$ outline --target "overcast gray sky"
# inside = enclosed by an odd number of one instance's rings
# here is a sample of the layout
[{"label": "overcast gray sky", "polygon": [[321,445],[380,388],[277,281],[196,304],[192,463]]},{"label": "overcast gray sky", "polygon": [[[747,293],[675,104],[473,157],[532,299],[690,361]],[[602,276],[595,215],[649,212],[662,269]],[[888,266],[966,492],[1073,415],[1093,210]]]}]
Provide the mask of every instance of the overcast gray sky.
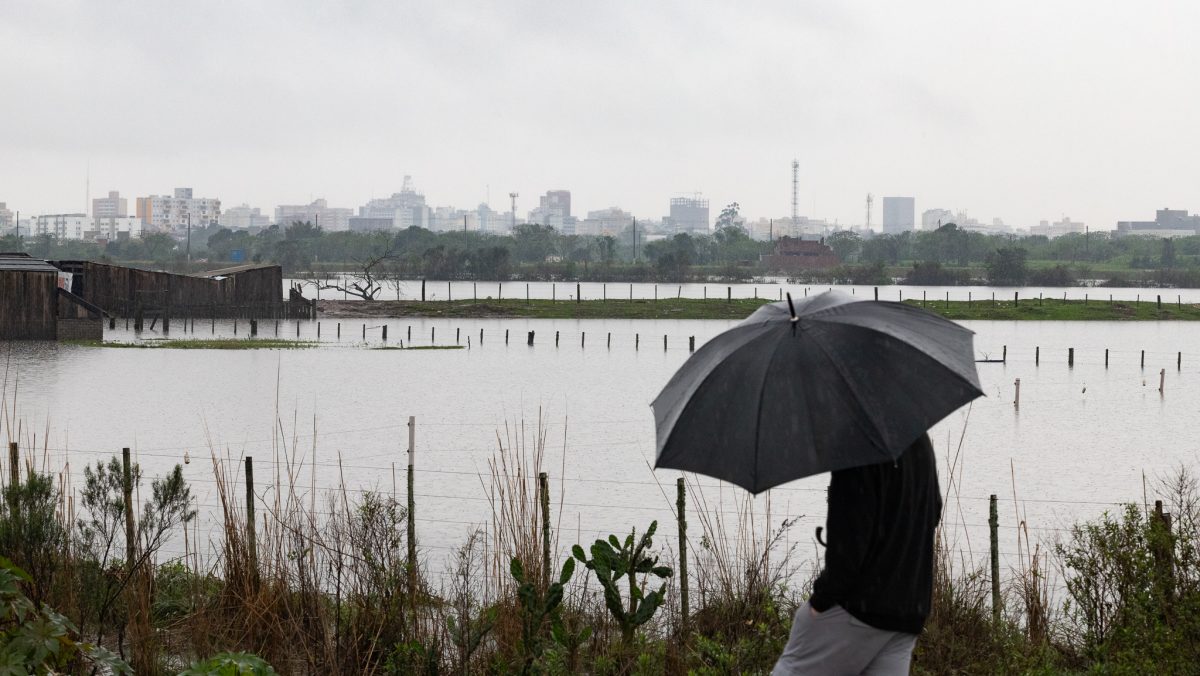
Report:
[{"label": "overcast gray sky", "polygon": [[230,206],[247,202],[264,210],[325,195],[332,205],[356,207],[371,197],[396,192],[407,173],[433,205],[475,206],[490,191],[494,208],[507,208],[507,192],[518,191],[521,214],[548,188],[570,188],[576,213],[618,204],[642,217],[662,217],[672,195],[700,190],[718,206],[736,200],[748,216],[781,216],[790,213],[790,161],[800,159],[802,214],[861,224],[865,194],[916,196],[918,212],[931,207],[961,208],[984,220],[997,216],[1021,226],[1065,214],[1103,230],[1119,219],[1147,218],[1161,206],[1200,210],[1200,87],[1200,2],[909,1],[657,2],[160,2],[4,0],[0,5],[0,200],[27,214],[83,210],[87,162],[94,196],[114,188],[131,198],[189,186]]}]

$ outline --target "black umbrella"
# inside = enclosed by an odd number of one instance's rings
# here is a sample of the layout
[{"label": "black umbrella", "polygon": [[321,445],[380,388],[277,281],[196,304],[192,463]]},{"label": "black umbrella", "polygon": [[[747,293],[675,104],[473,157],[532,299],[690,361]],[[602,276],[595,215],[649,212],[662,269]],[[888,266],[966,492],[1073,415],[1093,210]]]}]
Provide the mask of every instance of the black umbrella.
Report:
[{"label": "black umbrella", "polygon": [[795,479],[819,473],[895,459],[933,424],[982,394],[974,361],[973,332],[927,311],[900,303],[861,300],[832,290],[792,304],[792,299],[763,306],[742,322],[705,344],[678,370],[653,403],[657,435],[657,466],[700,473],[737,484],[755,494]]}]

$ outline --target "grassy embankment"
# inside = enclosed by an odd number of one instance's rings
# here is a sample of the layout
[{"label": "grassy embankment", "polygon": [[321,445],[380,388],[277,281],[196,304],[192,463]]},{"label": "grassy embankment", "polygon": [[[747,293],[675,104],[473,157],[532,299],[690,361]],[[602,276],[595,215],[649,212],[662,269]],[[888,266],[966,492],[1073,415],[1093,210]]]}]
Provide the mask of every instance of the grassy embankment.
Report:
[{"label": "grassy embankment", "polygon": [[[323,316],[352,318],[383,317],[474,318],[605,319],[743,319],[768,300],[763,299],[703,300],[697,299],[552,301],[551,300],[415,301],[321,301],[318,308]],[[992,320],[1054,320],[1065,321],[1088,320],[1200,320],[1200,305],[1164,303],[1160,307],[1153,301],[1142,302],[1095,300],[1022,300],[1018,303],[987,300],[971,301],[904,301],[953,319]]]}]

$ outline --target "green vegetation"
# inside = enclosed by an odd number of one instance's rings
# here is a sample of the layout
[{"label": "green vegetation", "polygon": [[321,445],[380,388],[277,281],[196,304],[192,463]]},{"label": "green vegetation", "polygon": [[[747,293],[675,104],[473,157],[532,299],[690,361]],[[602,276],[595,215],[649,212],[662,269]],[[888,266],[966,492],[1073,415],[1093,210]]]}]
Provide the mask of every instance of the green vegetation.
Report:
[{"label": "green vegetation", "polygon": [[[437,233],[415,227],[397,232],[325,232],[309,223],[272,226],[253,233],[212,227],[192,232],[193,263],[189,264],[180,245],[161,232],[105,245],[78,241],[57,241],[48,234],[30,239],[0,237],[0,251],[24,251],[47,259],[86,259],[139,264],[184,271],[233,265],[236,251],[241,262],[279,262],[287,274],[311,280],[311,284],[340,286],[331,273],[369,271],[374,279],[366,293],[383,298],[393,281],[417,279],[493,280],[680,281],[743,281],[774,273],[760,263],[760,255],[772,252],[774,243],[752,240],[740,226],[737,202],[722,209],[712,235],[673,234],[650,240],[644,226],[639,226],[636,243],[632,227],[613,237],[567,235],[537,224],[519,224],[512,235],[457,231]],[[887,284],[897,280],[929,285],[980,283],[1072,286],[1083,280],[1102,280],[1112,286],[1165,286],[1200,287],[1200,236],[1163,239],[1148,237],[1115,238],[1106,232],[1067,235],[1053,239],[1042,236],[1017,238],[966,231],[949,222],[936,230],[862,237],[852,231],[837,231],[825,239],[843,264],[835,269],[786,272],[799,282],[824,283]]]},{"label": "green vegetation", "polygon": [[[543,477],[544,428],[524,440],[503,442],[490,463],[495,499],[488,532],[469,531],[442,571],[420,550],[410,559],[406,508],[392,496],[342,486],[324,503],[309,500],[310,476],[284,478],[279,502],[259,501],[263,519],[248,521],[235,475],[240,463],[217,459],[212,466],[219,523],[203,546],[173,557],[162,544],[183,534],[195,517],[193,497],[178,468],[152,483],[144,504],[127,506],[143,475],[115,458],[90,467],[73,517],[59,510],[64,490],[54,473],[30,467],[22,480],[9,483],[0,502],[0,543],[13,560],[0,558],[0,673],[132,673],[124,655],[140,674],[178,673],[250,676],[284,673],[473,674],[716,674],[769,672],[787,639],[792,615],[808,594],[787,523],[763,533],[748,496],[731,512],[721,503],[711,510],[697,491],[688,510],[695,546],[686,580],[692,592],[690,616],[680,615],[678,576],[656,560],[670,553],[651,541],[655,528],[596,540],[587,554],[578,544],[559,569],[551,568],[551,546],[573,530],[555,528]],[[950,531],[938,533],[931,614],[914,652],[913,673],[1196,673],[1200,663],[1200,498],[1195,481],[1184,470],[1146,489],[1163,508],[1129,505],[1072,527],[1056,542],[1044,547],[1021,529],[1022,547],[1009,564],[993,615],[990,576],[977,562],[946,545]],[[125,542],[126,517],[137,513],[133,542]],[[577,560],[594,575],[573,576]],[[489,577],[503,563],[510,575]],[[958,503],[952,488],[946,510]]]},{"label": "green vegetation", "polygon": [[89,347],[112,348],[157,349],[236,350],[271,349],[299,349],[315,347],[320,344],[312,341],[259,338],[221,338],[199,339],[170,339],[164,338],[147,340],[140,342],[128,342],[95,340],[63,341],[67,344]]},{"label": "green vegetation", "polygon": [[[704,300],[698,299],[556,301],[544,300],[488,300],[477,301],[380,301],[372,303],[331,301],[320,301],[319,310],[326,316],[379,317],[422,317],[467,319],[500,318],[583,319],[715,319],[742,320],[769,300],[763,299]],[[1015,306],[1011,297],[1006,300],[949,301],[930,299],[926,302],[908,299],[903,302],[925,308],[952,319],[997,320],[1200,320],[1200,306],[1164,300],[1160,309],[1154,300],[1109,302],[1106,293],[1101,300],[1021,299]]]}]

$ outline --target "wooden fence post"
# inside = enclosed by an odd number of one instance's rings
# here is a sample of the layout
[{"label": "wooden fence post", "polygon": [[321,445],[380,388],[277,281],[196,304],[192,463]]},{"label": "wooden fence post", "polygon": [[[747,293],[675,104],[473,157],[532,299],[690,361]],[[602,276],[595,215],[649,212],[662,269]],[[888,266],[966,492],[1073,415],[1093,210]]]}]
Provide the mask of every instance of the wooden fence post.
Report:
[{"label": "wooden fence post", "polygon": [[541,523],[542,539],[544,580],[548,583],[552,576],[552,571],[550,565],[550,519],[548,477],[547,472],[541,472],[538,477],[539,495],[541,514]]},{"label": "wooden fence post", "polygon": [[246,489],[246,527],[247,549],[250,561],[250,568],[253,579],[258,577],[258,567],[256,539],[255,500],[253,466],[252,456],[246,456],[245,461]]},{"label": "wooden fence post", "polygon": [[18,443],[14,442],[9,442],[9,474],[8,483],[10,504],[9,505],[10,513],[15,520],[19,518],[20,508],[20,497],[17,489],[20,484],[19,450]]},{"label": "wooden fence post", "polygon": [[1040,346],[1035,346],[1035,366],[1040,366]]},{"label": "wooden fence post", "polygon": [[994,623],[999,623],[1001,614],[1001,603],[999,573],[998,514],[997,494],[991,494],[989,500],[990,559],[991,579],[992,613]]},{"label": "wooden fence post", "polygon": [[695,337],[690,335],[689,340],[689,353],[694,353],[695,349]]},{"label": "wooden fence post", "polygon": [[415,416],[409,416],[408,423],[408,457],[407,480],[407,559],[406,563],[408,591],[410,599],[414,599],[417,586],[417,565],[415,519],[414,472],[415,448]]},{"label": "wooden fence post", "polygon": [[1014,408],[1019,410],[1020,402],[1020,390],[1021,382],[1020,378],[1016,378],[1014,384],[1015,391],[1014,396]]},{"label": "wooden fence post", "polygon": [[1074,348],[1072,347],[1068,349],[1068,366],[1073,368],[1074,362]]},{"label": "wooden fence post", "polygon": [[1164,392],[1165,382],[1165,368],[1160,369],[1160,384],[1158,390],[1161,396]]},{"label": "wooden fence post", "polygon": [[681,611],[682,626],[685,634],[689,616],[689,597],[687,563],[687,548],[686,491],[684,479],[680,476],[677,480],[677,516],[679,548],[679,576]]},{"label": "wooden fence post", "polygon": [[1108,368],[1109,364],[1109,350],[1107,347],[1105,350],[1105,363],[1104,361],[1105,368]]},{"label": "wooden fence post", "polygon": [[535,331],[530,330],[527,334],[527,346],[534,346]]}]

